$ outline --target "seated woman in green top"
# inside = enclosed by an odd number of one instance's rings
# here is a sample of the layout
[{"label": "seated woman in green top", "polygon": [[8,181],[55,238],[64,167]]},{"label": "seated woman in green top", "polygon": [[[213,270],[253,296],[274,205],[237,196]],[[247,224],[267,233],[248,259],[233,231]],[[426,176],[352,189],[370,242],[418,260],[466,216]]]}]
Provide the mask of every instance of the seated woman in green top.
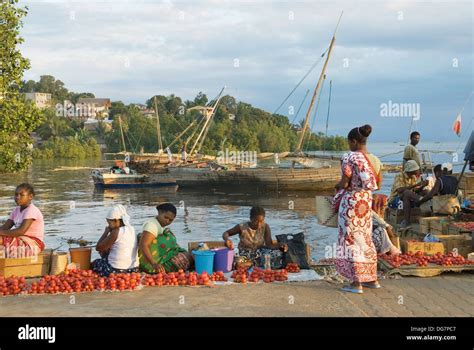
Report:
[{"label": "seated woman in green top", "polygon": [[270,255],[270,264],[272,269],[278,269],[283,267],[283,253],[288,250],[287,244],[281,243],[273,243],[270,227],[265,221],[265,210],[261,207],[252,207],[250,213],[250,220],[240,224],[226,231],[222,236],[226,246],[230,249],[233,249],[233,243],[229,238],[234,235],[239,235],[240,240],[238,246],[239,252],[239,256],[245,260],[250,261],[253,265],[261,268],[265,268],[265,255]]},{"label": "seated woman in green top", "polygon": [[157,216],[149,220],[143,225],[142,232],[139,238],[139,264],[140,270],[149,273],[154,273],[175,272],[179,270],[189,270],[192,266],[194,262],[192,255],[178,245],[176,241],[176,238],[169,228],[164,228],[172,223],[176,216],[176,207],[170,203],[165,203],[157,206],[158,214]]}]

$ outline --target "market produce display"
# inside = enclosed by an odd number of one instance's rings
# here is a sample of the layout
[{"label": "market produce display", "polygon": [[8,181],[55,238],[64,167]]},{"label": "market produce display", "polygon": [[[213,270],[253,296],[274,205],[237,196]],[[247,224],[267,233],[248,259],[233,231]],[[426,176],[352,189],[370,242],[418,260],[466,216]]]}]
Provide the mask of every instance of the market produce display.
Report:
[{"label": "market produce display", "polygon": [[462,265],[474,265],[474,260],[467,260],[462,256],[451,253],[445,255],[440,253],[430,256],[425,255],[419,251],[415,253],[411,253],[396,255],[387,255],[385,254],[379,255],[380,258],[386,261],[391,265],[396,268],[405,265],[416,265],[421,267],[428,266],[429,263],[447,267],[447,266]]},{"label": "market produce display", "polygon": [[300,268],[298,264],[294,263],[288,263],[286,267],[286,270],[288,270],[288,272],[292,273],[296,273],[300,272]]}]

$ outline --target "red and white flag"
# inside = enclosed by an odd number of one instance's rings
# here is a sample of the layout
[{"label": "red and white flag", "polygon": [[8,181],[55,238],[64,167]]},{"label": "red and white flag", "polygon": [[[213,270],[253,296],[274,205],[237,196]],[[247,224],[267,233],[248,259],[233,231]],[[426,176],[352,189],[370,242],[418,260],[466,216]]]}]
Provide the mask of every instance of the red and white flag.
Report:
[{"label": "red and white flag", "polygon": [[460,136],[461,132],[461,112],[456,118],[453,124],[452,129],[456,134],[458,136]]}]

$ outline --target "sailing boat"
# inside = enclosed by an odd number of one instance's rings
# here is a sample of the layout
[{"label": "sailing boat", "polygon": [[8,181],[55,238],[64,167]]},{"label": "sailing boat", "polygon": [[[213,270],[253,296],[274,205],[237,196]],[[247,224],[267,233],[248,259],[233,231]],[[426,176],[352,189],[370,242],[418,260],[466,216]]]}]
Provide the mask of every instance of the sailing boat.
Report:
[{"label": "sailing boat", "polygon": [[[175,179],[177,184],[181,187],[230,186],[243,186],[246,190],[250,187],[255,187],[267,190],[287,190],[318,191],[331,190],[340,177],[340,173],[339,164],[339,160],[327,159],[328,164],[321,163],[319,168],[299,168],[294,165],[290,168],[270,167],[261,167],[255,168],[238,166],[234,166],[230,168],[222,166],[214,162],[209,162],[205,165],[195,166],[168,167],[168,172]],[[335,42],[336,29],[332,38],[324,65],[313,95],[311,103],[307,113],[295,154],[302,156],[302,147],[305,135],[308,128],[311,111],[317,96],[320,91],[322,82]]]},{"label": "sailing boat", "polygon": [[[203,116],[198,124],[196,119],[190,123],[165,149],[167,152],[163,153],[157,105],[155,99],[155,109],[157,120],[157,129],[159,150],[157,154],[136,154],[131,156],[129,166],[134,170],[149,174],[165,172],[165,167],[187,166],[208,161],[214,160],[216,157],[199,153],[207,134],[218,105],[223,94],[225,88],[224,86],[214,102],[207,106],[196,106],[188,109],[187,112],[199,110]],[[184,162],[180,159],[179,155],[173,155],[170,150],[177,142],[182,141],[185,134],[193,129],[193,133],[184,140],[184,145],[188,145],[194,140],[192,147]],[[202,122],[202,128],[198,129]],[[196,136],[196,133],[200,131]]]}]

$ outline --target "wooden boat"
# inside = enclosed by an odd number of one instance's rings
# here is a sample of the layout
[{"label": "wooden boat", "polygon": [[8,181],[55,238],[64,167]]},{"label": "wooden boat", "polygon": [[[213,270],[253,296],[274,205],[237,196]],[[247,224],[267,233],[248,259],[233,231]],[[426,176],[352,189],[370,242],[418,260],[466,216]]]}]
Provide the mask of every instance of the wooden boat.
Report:
[{"label": "wooden boat", "polygon": [[165,168],[161,174],[155,172],[153,175],[136,173],[126,174],[121,173],[119,174],[111,172],[110,168],[104,168],[102,169],[93,169],[91,172],[91,176],[96,187],[109,188],[145,187],[154,187],[177,186],[176,181],[170,177]]},{"label": "wooden boat", "polygon": [[240,168],[228,169],[208,166],[204,168],[192,167],[169,167],[168,171],[171,177],[174,178],[178,186],[183,188],[194,187],[192,188],[205,187],[239,187],[243,189],[250,188],[260,188],[264,190],[270,190],[283,191],[287,190],[302,191],[324,191],[333,189],[340,177],[340,168],[323,168],[319,169],[309,168]]}]

